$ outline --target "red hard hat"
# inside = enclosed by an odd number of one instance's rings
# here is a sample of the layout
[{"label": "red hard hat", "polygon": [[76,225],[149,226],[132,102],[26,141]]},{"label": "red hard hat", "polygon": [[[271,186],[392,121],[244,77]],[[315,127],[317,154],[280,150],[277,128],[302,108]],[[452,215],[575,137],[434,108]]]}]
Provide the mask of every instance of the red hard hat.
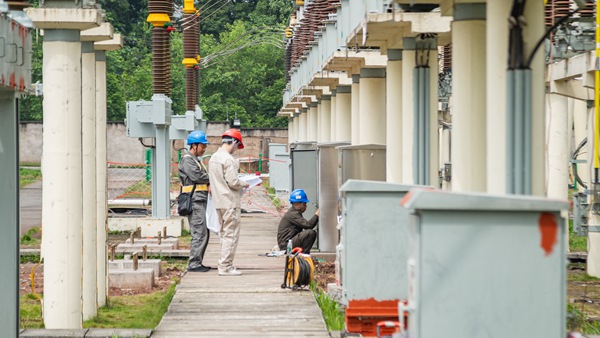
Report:
[{"label": "red hard hat", "polygon": [[221,136],[224,137],[230,137],[236,139],[239,143],[238,149],[243,149],[244,147],[244,145],[242,141],[242,137],[240,131],[237,129],[233,128],[228,130]]}]

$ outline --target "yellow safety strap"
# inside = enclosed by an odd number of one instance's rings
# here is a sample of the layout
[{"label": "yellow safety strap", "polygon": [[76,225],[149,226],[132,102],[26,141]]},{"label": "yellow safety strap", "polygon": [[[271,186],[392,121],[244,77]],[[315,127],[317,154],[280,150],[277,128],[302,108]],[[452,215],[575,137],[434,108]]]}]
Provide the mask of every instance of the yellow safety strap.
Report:
[{"label": "yellow safety strap", "polygon": [[[197,184],[196,187],[195,191],[208,191],[208,185],[204,184]],[[194,185],[190,185],[186,186],[182,186],[182,193],[190,193],[193,191]]]}]

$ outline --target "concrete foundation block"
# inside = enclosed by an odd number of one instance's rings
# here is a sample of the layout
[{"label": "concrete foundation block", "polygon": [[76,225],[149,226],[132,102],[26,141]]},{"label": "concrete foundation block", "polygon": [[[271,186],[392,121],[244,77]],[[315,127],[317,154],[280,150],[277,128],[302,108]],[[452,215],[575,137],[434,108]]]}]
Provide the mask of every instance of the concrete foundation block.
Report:
[{"label": "concrete foundation block", "polygon": [[[158,239],[154,238],[137,238],[135,239],[134,240],[134,244],[151,245],[158,245]],[[161,240],[161,244],[171,244],[173,245],[173,249],[178,249],[178,238],[167,238]],[[125,240],[125,244],[130,244],[130,239]]]},{"label": "concrete foundation block", "polygon": [[109,231],[135,231],[139,226],[141,229],[141,237],[155,237],[159,231],[162,233],[164,227],[167,227],[167,236],[176,237],[180,237],[181,235],[184,221],[184,217],[176,216],[172,216],[167,219],[155,219],[147,217],[139,218],[141,217],[108,217],[108,225]]},{"label": "concrete foundation block", "polygon": [[69,337],[80,338],[84,338],[89,329],[37,329],[27,329],[22,333],[21,332],[20,337],[35,338],[65,338]]},{"label": "concrete foundation block", "polygon": [[124,289],[132,289],[151,288],[154,284],[154,270],[150,269],[139,269],[135,271],[131,270],[109,270],[109,286]]},{"label": "concrete foundation block", "polygon": [[148,338],[151,336],[152,330],[148,329],[89,329],[89,330],[85,337],[88,338],[112,338],[116,337],[123,338]]},{"label": "concrete foundation block", "polygon": [[[154,276],[157,277],[162,275],[161,260],[157,259],[149,259],[145,261],[140,259],[138,262],[138,269],[152,269],[154,272]],[[109,266],[109,270],[133,270],[133,260],[115,260],[108,262]]]},{"label": "concrete foundation block", "polygon": [[146,246],[147,250],[173,250],[175,249],[173,244],[142,244],[134,243],[133,245],[129,244],[124,244],[122,243],[117,246],[116,250],[119,251],[133,252],[138,251],[141,255],[143,248],[143,246]]},{"label": "concrete foundation block", "polygon": [[156,236],[159,231],[162,233],[164,227],[167,227],[167,236],[180,237],[182,232],[183,224],[183,217],[177,216],[172,216],[168,219],[163,219],[141,218],[137,219],[137,226],[141,228],[141,237],[151,237]]}]

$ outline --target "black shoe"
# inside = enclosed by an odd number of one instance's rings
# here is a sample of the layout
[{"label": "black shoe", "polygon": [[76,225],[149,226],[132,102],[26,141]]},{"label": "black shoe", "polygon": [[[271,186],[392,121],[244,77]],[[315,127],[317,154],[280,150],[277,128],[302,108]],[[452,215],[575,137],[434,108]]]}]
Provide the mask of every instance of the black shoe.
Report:
[{"label": "black shoe", "polygon": [[211,268],[210,266],[206,266],[202,264],[200,265],[203,267],[208,269],[212,269]]},{"label": "black shoe", "polygon": [[195,268],[188,268],[187,271],[190,272],[206,272],[210,271],[210,268],[201,265]]}]

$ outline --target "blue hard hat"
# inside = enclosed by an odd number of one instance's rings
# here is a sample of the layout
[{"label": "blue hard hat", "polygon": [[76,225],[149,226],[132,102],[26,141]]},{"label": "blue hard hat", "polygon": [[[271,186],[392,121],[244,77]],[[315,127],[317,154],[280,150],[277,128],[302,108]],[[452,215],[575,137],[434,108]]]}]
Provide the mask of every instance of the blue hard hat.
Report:
[{"label": "blue hard hat", "polygon": [[187,139],[187,145],[195,144],[199,143],[204,144],[209,144],[209,143],[204,132],[200,131],[194,131],[189,134],[189,135]]},{"label": "blue hard hat", "polygon": [[309,201],[305,192],[303,189],[295,189],[290,193],[289,202],[292,203],[308,203]]}]

